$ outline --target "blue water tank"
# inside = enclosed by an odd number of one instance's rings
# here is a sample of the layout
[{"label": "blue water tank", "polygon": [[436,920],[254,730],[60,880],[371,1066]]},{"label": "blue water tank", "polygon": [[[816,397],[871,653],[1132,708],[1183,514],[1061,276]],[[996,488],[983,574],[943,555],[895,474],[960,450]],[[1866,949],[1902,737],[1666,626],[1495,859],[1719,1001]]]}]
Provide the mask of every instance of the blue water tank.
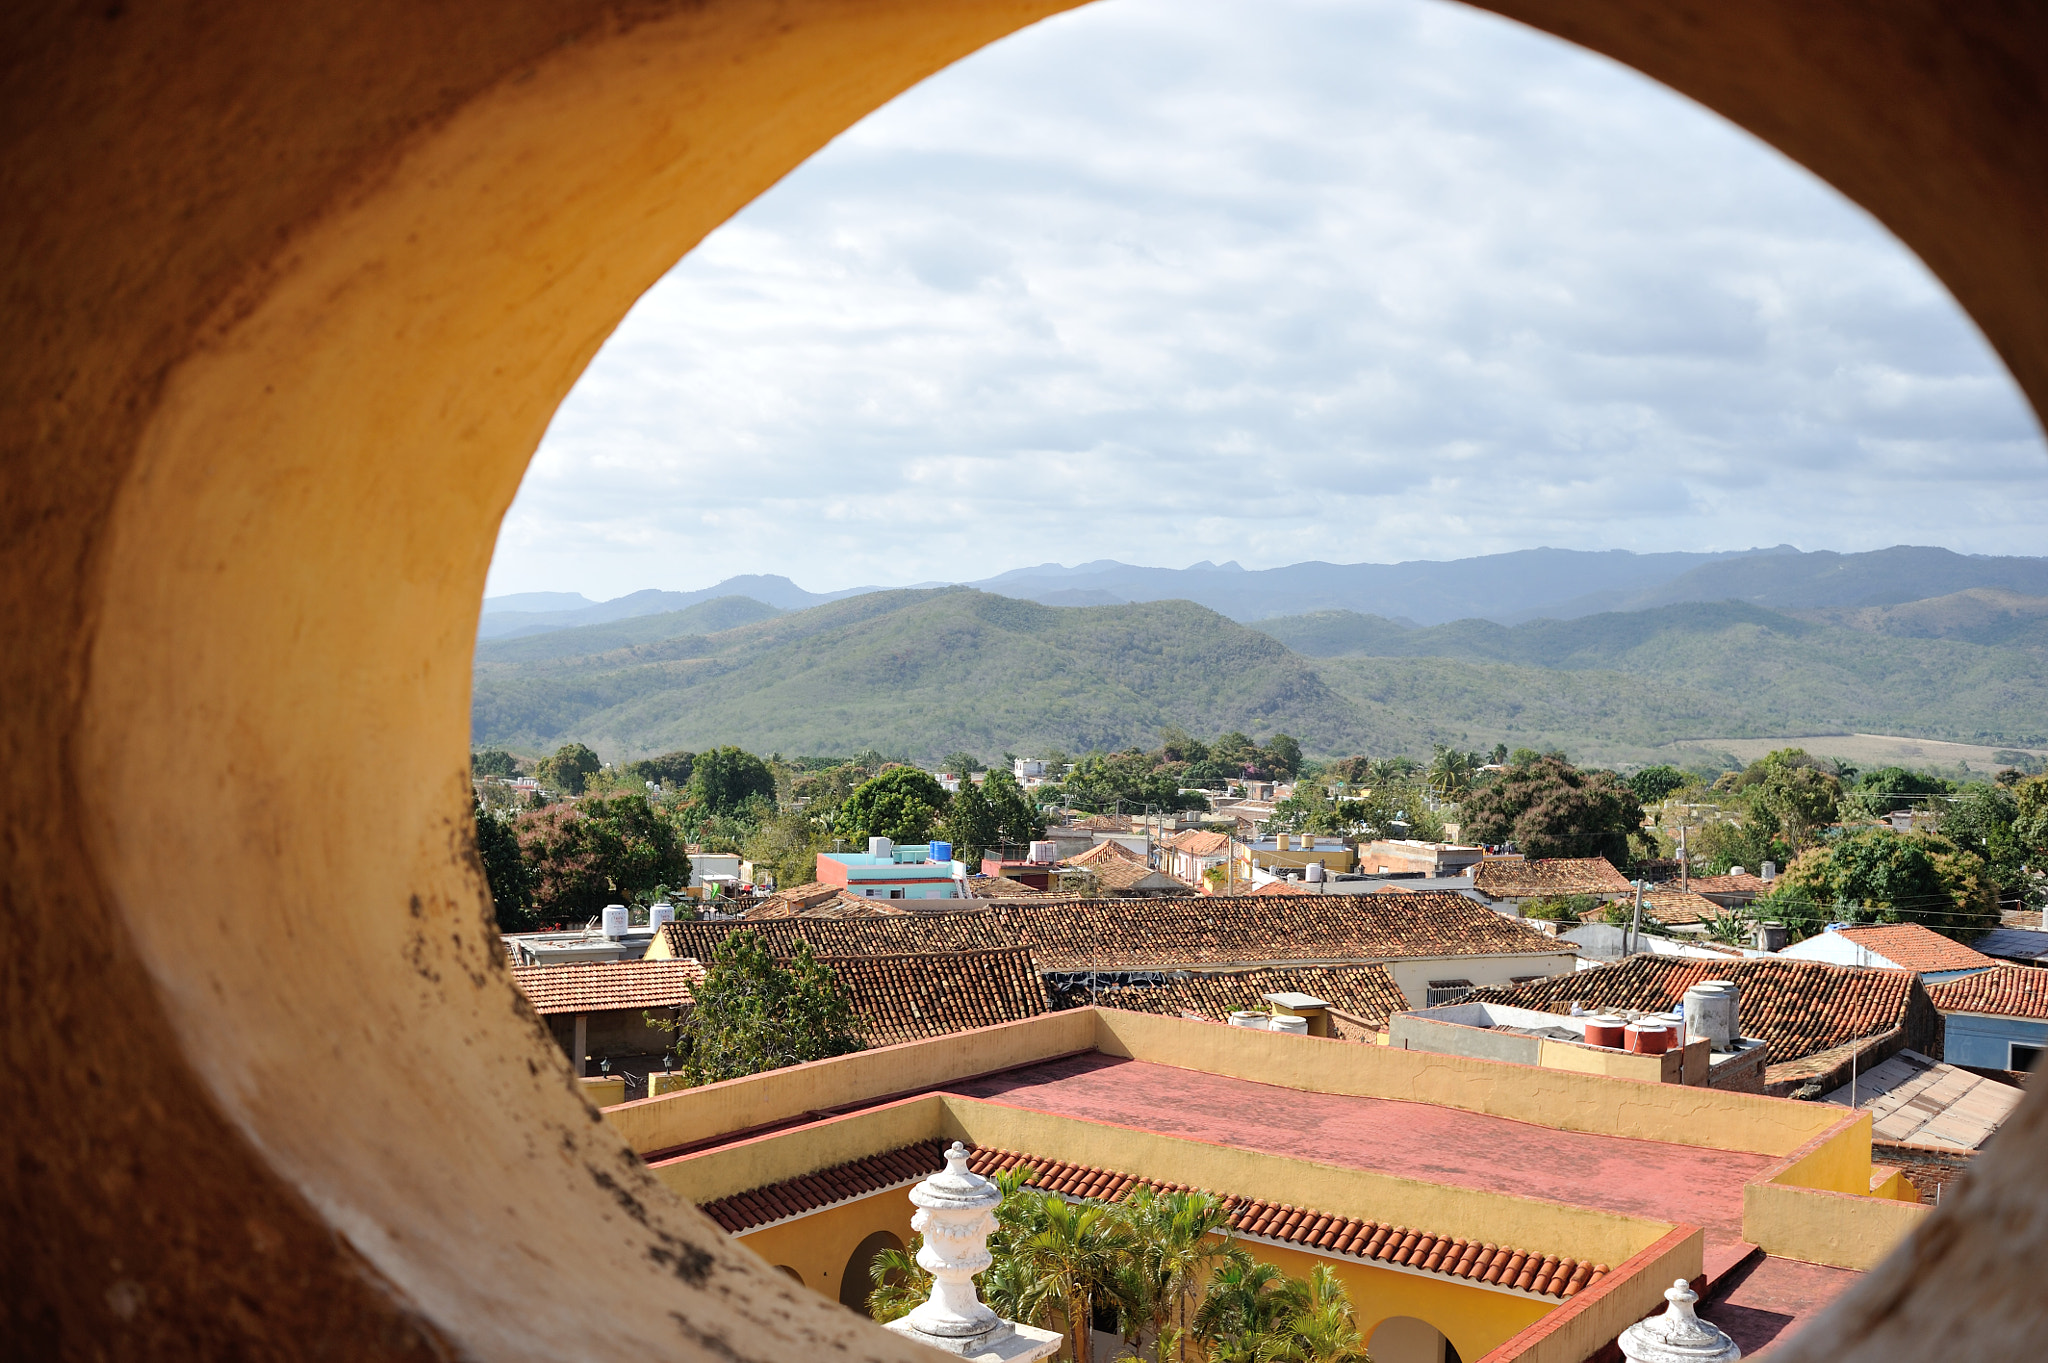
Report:
[{"label": "blue water tank", "polygon": [[949,842],[935,841],[930,844],[928,856],[929,861],[936,863],[949,863],[952,859],[952,846]]}]

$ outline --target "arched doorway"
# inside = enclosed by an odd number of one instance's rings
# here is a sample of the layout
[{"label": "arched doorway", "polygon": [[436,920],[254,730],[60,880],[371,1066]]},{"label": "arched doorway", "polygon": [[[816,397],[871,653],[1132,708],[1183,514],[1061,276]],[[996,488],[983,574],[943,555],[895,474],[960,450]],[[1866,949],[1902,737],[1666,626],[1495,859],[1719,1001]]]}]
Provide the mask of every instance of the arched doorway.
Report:
[{"label": "arched doorway", "polygon": [[[8,844],[10,1084],[34,1092],[49,1055],[119,1056],[128,1082],[73,1085],[64,1104],[14,1105],[5,1117],[0,1206],[12,1231],[0,1275],[33,1311],[40,1353],[196,1359],[230,1354],[774,1357],[787,1334],[909,1363],[911,1345],[787,1297],[787,1284],[670,1195],[584,1107],[541,1029],[517,1005],[492,940],[466,812],[468,660],[493,532],[559,399],[632,300],[706,233],[862,114],[946,63],[1066,5],[1064,0],[407,3],[354,0],[277,19],[276,5],[218,0],[200,22],[179,6],[14,6],[0,26],[18,72],[0,114],[10,227],[0,535],[0,749],[35,779],[0,789]],[[2038,6],[1757,0],[1674,7],[1651,0],[1494,0],[1492,7],[1632,64],[1768,138],[1875,213],[1951,287],[2037,404],[2048,405],[2048,12]],[[1938,1260],[1882,1266],[1844,1301],[1892,1357],[1931,1357],[2023,1338],[2040,1241],[1986,1227],[2048,1225],[2048,1129],[2035,1094],[1976,1182],[1937,1214]],[[142,773],[177,782],[176,798],[136,799]],[[142,1152],[111,1178],[103,1151]]]},{"label": "arched doorway", "polygon": [[886,1230],[871,1234],[862,1240],[849,1257],[842,1275],[839,1294],[841,1304],[863,1315],[867,1314],[866,1301],[874,1286],[872,1271],[873,1263],[886,1251],[902,1251],[905,1246],[900,1238]]},{"label": "arched doorway", "polygon": [[1456,1350],[1441,1331],[1423,1319],[1407,1316],[1397,1316],[1384,1319],[1370,1334],[1368,1349],[1374,1363],[1461,1363]]}]

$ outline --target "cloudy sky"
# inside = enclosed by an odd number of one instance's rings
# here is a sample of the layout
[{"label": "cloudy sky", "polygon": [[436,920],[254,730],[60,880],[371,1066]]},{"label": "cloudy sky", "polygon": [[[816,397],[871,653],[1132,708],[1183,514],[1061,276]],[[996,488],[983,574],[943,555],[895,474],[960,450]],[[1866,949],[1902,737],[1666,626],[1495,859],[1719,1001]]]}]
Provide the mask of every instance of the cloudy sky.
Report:
[{"label": "cloudy sky", "polygon": [[2010,378],[1927,270],[1857,208],[1746,134],[1622,67],[1504,21],[1435,0],[1105,0],[990,47],[877,112],[716,233],[647,295],[610,340],[556,417],[501,533],[489,591],[694,589],[739,572],[783,573],[809,589],[981,578],[1018,565],[1111,558],[1167,566],[1450,558],[1541,545],[1588,549],[1871,548],[1910,542],[1984,553],[2044,553],[2048,453]]}]

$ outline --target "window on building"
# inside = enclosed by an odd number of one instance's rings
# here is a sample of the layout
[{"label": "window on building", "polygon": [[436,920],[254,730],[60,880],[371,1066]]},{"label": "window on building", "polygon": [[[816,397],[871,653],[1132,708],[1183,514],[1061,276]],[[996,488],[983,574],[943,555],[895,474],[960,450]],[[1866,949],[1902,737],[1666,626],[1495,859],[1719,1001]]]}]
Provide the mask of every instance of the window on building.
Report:
[{"label": "window on building", "polygon": [[2040,1059],[2044,1051],[2048,1048],[2011,1043],[2010,1047],[2009,1068],[2015,1071],[2030,1071]]}]

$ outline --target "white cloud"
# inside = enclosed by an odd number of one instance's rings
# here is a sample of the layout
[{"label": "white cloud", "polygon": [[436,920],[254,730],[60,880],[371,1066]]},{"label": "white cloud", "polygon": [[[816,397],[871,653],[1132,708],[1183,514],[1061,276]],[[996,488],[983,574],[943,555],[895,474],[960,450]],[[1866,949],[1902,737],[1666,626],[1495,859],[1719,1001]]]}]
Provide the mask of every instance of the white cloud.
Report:
[{"label": "white cloud", "polygon": [[1502,20],[1431,0],[1110,0],[1029,29],[939,75],[857,126],[704,243],[633,310],[558,414],[500,537],[491,590],[697,588],[736,572],[782,572],[811,588],[980,577],[1026,563],[1114,558],[1144,563],[1444,558],[1545,544],[1581,548],[1877,547],[1911,541],[1976,552],[2035,553],[2048,508],[2048,465],[2034,420],[1983,341],[1922,266],[1856,208],[1742,132],[1626,69]]}]

